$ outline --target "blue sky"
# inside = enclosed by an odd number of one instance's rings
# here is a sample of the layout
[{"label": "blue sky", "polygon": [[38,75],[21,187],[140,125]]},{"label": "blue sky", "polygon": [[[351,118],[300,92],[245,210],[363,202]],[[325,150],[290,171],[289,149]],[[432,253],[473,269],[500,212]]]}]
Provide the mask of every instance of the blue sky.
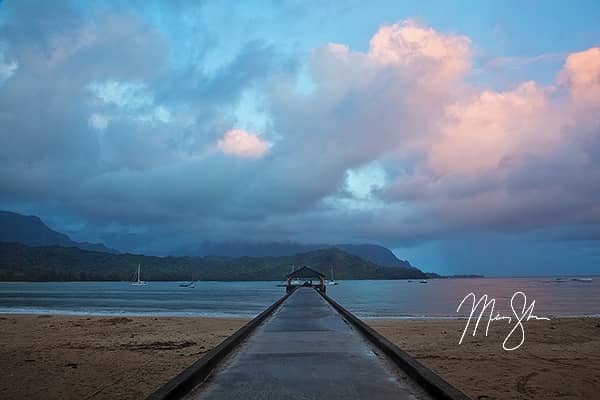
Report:
[{"label": "blue sky", "polygon": [[251,1],[234,4],[182,1],[0,2],[0,208],[41,216],[47,223],[79,240],[100,241],[123,250],[162,254],[205,240],[229,240],[380,243],[424,269],[443,273],[482,273],[489,275],[584,274],[598,272],[600,228],[600,62],[600,4],[596,2],[409,2],[387,1],[361,2]]}]

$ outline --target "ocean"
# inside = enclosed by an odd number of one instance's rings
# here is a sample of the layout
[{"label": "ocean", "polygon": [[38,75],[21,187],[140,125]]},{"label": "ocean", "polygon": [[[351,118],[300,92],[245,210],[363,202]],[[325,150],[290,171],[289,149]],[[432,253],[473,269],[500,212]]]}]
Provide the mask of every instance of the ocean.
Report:
[{"label": "ocean", "polygon": [[[196,282],[194,288],[179,287],[179,282],[149,282],[144,286],[136,286],[126,282],[43,282],[38,283],[18,282],[0,282],[0,313],[68,314],[73,315],[166,316],[253,317],[282,296],[286,288],[277,286],[280,282]],[[471,302],[466,302],[458,313],[457,306],[467,294],[473,292],[478,298],[485,294],[496,299],[496,310],[506,315],[512,315],[510,304],[512,295],[518,291],[526,293],[528,306],[535,300],[534,315],[552,317],[585,316],[600,316],[600,276],[589,282],[567,280],[559,281],[554,278],[488,278],[466,279],[432,279],[427,282],[399,280],[389,281],[339,281],[338,285],[326,287],[328,294],[346,308],[361,318],[419,319],[424,318],[453,318],[465,316],[470,312]],[[522,307],[522,298],[515,298],[515,308]]]}]

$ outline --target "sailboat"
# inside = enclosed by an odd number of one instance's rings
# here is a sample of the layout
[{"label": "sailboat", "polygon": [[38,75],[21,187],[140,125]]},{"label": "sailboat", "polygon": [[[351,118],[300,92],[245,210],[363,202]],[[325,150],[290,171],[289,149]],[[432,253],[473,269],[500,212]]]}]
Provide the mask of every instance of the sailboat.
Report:
[{"label": "sailboat", "polygon": [[592,278],[571,278],[571,281],[584,282],[592,282]]},{"label": "sailboat", "polygon": [[142,265],[138,264],[137,275],[137,280],[131,283],[133,285],[146,285],[146,282],[141,280],[140,278],[141,266]]},{"label": "sailboat", "polygon": [[[291,281],[292,285],[299,285],[303,283],[297,278],[295,278]],[[295,265],[292,265],[291,268],[291,273],[294,273],[295,271]]]},{"label": "sailboat", "polygon": [[334,274],[333,267],[331,267],[331,279],[328,281],[328,285],[335,285],[339,284],[335,281],[334,277]]},{"label": "sailboat", "polygon": [[191,288],[195,288],[195,282],[193,278],[193,273],[191,277],[192,279],[192,280],[188,282],[183,282],[179,284],[180,287]]}]

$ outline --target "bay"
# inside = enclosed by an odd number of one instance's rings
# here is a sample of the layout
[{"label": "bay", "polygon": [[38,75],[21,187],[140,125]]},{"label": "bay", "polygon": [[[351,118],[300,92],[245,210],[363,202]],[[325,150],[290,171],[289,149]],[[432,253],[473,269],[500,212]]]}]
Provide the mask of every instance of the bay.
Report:
[{"label": "bay", "polygon": [[[284,294],[286,288],[278,286],[279,282],[196,282],[193,288],[180,287],[178,282],[149,282],[144,286],[136,286],[126,282],[0,282],[0,313],[60,314],[75,315],[168,316],[254,317]],[[541,316],[600,316],[600,278],[595,278],[590,282],[566,280],[560,281],[550,278],[540,278],[431,279],[426,282],[401,280],[385,281],[339,281],[338,285],[326,287],[328,294],[346,308],[361,318],[453,318],[469,315],[470,303],[464,305],[460,312],[456,312],[460,301],[472,291],[478,298],[485,294],[496,299],[496,311],[511,316],[510,299],[517,290],[526,294],[528,303],[535,299],[535,314]]]}]

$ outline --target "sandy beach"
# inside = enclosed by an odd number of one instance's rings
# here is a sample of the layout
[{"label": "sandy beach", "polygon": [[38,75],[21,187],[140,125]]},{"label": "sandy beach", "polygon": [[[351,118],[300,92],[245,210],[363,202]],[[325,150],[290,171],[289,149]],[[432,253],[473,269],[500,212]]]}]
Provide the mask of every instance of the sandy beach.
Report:
[{"label": "sandy beach", "polygon": [[457,344],[467,320],[439,321],[369,321],[371,326],[473,399],[574,399],[596,399],[600,390],[600,318],[565,318],[548,321],[525,321],[525,341],[521,347],[513,351],[503,351],[502,343],[511,329],[507,323],[493,322],[486,338],[483,329],[475,338],[466,334],[462,345]]},{"label": "sandy beach", "polygon": [[[209,318],[93,317],[66,316],[0,315],[0,390],[1,399],[142,399],[235,331],[246,321],[241,319]],[[502,343],[509,330],[508,326],[498,322],[493,325],[487,338],[481,333],[476,337],[466,336],[462,345],[457,344],[466,321],[424,321],[372,320],[368,322],[377,330],[474,399],[592,399],[600,390],[600,318],[578,318],[526,323],[526,342],[517,350],[508,353],[502,349]]]},{"label": "sandy beach", "polygon": [[247,321],[239,319],[211,318],[143,318],[13,315],[0,315],[0,371],[0,399],[142,399],[226,338]]}]

